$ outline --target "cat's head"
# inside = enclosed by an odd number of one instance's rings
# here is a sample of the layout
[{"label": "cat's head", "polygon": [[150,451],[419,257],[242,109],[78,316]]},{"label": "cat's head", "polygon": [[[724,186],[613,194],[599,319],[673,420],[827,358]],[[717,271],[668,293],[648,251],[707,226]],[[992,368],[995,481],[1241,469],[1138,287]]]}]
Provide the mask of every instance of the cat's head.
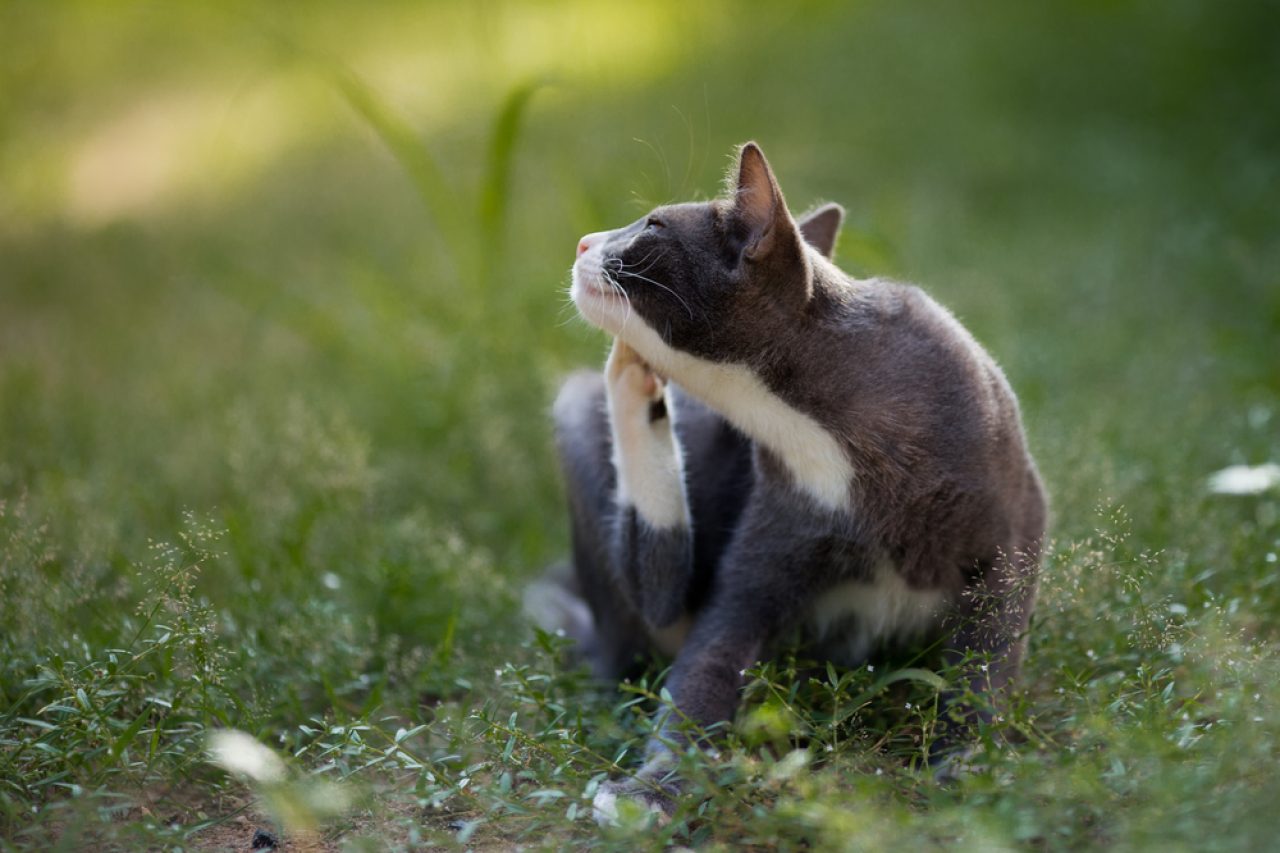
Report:
[{"label": "cat's head", "polygon": [[741,361],[768,344],[769,337],[782,332],[801,315],[813,291],[814,252],[830,256],[844,213],[838,205],[825,205],[797,223],[790,214],[776,180],[760,148],[751,141],[741,148],[727,199],[659,207],[641,219],[617,230],[589,234],[581,239],[573,269],[572,298],[585,319],[628,342],[660,369],[665,348],[713,361]]}]

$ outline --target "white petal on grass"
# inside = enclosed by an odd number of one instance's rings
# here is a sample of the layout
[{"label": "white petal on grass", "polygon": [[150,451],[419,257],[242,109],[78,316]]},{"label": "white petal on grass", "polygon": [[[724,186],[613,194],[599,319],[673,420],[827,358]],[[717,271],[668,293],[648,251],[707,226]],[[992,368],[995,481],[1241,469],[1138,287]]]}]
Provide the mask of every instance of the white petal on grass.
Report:
[{"label": "white petal on grass", "polygon": [[1247,495],[1256,495],[1280,485],[1280,464],[1267,463],[1258,466],[1235,465],[1224,468],[1211,475],[1208,482],[1209,491],[1218,494]]},{"label": "white petal on grass", "polygon": [[247,733],[232,729],[214,731],[209,737],[208,750],[214,762],[228,771],[243,776],[260,783],[271,783],[281,781],[285,774],[284,764],[277,754]]}]

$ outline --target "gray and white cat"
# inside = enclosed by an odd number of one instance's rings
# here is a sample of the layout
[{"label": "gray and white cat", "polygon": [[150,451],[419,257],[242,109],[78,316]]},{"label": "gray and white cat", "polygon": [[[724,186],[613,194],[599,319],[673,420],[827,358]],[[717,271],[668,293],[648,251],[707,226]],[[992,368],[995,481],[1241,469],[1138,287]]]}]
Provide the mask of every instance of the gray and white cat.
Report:
[{"label": "gray and white cat", "polygon": [[[572,520],[573,570],[557,603],[560,620],[598,676],[619,678],[654,650],[675,657],[667,685],[680,712],[705,727],[732,719],[746,670],[781,640],[800,633],[813,653],[853,666],[888,646],[941,640],[955,661],[974,661],[967,674],[973,692],[999,692],[1019,669],[1046,523],[1046,497],[1025,440],[1015,397],[999,367],[952,315],[915,287],[882,280],[855,280],[828,261],[844,212],[828,204],[797,224],[758,145],[742,146],[728,199],[660,207],[628,227],[583,236],[573,270],[572,297],[583,317],[615,338],[604,373],[580,372],[566,381],[553,407]],[[666,810],[678,788],[662,738],[655,741],[638,779],[607,785],[597,799],[597,816],[608,817],[620,794]],[[960,707],[956,718],[980,712]]]}]

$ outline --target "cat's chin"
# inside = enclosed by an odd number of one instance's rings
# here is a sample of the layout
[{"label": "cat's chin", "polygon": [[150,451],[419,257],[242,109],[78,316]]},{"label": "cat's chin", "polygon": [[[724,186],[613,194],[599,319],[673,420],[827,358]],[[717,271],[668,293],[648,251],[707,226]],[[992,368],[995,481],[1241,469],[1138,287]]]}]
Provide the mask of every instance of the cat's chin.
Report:
[{"label": "cat's chin", "polygon": [[570,295],[581,315],[590,323],[613,335],[618,335],[628,319],[629,307],[621,295],[605,288],[582,273],[575,267]]}]

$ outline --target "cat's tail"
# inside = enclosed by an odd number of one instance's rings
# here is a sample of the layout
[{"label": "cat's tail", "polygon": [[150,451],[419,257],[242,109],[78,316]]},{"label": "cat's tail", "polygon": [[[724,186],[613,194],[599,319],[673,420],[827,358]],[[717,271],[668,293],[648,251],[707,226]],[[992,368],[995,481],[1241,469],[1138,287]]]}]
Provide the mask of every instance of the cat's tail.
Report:
[{"label": "cat's tail", "polygon": [[570,565],[563,562],[551,565],[542,577],[527,587],[523,599],[523,613],[537,627],[547,632],[565,636],[574,641],[573,655],[580,659],[589,659],[597,643],[596,625],[589,606],[579,591]]}]

